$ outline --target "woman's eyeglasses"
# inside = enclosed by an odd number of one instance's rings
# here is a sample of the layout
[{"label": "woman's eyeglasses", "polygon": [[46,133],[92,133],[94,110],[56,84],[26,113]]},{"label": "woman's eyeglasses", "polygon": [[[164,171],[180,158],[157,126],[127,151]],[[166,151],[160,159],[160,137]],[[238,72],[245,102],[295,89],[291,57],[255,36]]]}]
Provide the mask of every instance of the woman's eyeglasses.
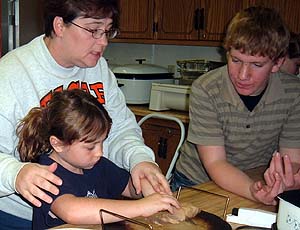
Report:
[{"label": "woman's eyeglasses", "polygon": [[85,28],[73,22],[70,22],[71,24],[76,26],[87,31],[91,33],[93,38],[96,39],[104,38],[103,37],[104,33],[107,39],[112,39],[116,37],[118,35],[119,31],[118,29],[102,30],[104,29],[96,29],[94,30]]}]

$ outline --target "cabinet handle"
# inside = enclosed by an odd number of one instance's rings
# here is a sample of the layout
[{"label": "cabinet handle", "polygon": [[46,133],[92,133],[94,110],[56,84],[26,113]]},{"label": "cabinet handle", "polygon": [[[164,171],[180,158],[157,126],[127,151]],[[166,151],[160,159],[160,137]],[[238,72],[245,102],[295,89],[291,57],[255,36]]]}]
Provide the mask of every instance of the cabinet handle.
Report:
[{"label": "cabinet handle", "polygon": [[194,29],[197,30],[204,30],[205,21],[204,12],[204,8],[199,9],[198,7],[195,11],[194,20]]},{"label": "cabinet handle", "polygon": [[205,25],[204,9],[205,8],[201,8],[200,12],[199,21],[199,28],[200,30],[204,30],[205,28],[204,24]]},{"label": "cabinet handle", "polygon": [[135,62],[136,60],[139,64],[143,64],[144,60],[145,61],[147,60],[144,58],[138,58],[140,59],[135,59]]},{"label": "cabinet handle", "polygon": [[153,23],[153,28],[152,29],[153,33],[157,33],[158,31],[158,23],[156,22]]},{"label": "cabinet handle", "polygon": [[166,159],[167,155],[167,139],[162,137],[160,137],[158,145],[158,157],[161,158]]},{"label": "cabinet handle", "polygon": [[194,16],[194,28],[195,30],[199,30],[200,28],[200,15],[201,13],[199,8],[198,7],[195,11]]}]

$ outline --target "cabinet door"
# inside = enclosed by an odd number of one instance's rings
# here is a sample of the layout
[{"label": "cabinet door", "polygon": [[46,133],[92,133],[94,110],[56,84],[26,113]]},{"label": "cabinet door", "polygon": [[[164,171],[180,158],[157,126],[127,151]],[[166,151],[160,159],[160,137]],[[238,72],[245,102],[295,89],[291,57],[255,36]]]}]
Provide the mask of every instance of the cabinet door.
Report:
[{"label": "cabinet door", "polygon": [[226,32],[227,25],[235,14],[247,6],[246,2],[242,0],[201,0],[201,5],[200,10],[204,15],[203,19],[200,23],[200,30],[201,28],[200,36],[200,40],[221,41],[224,39]]},{"label": "cabinet door", "polygon": [[200,0],[188,0],[190,1],[182,0],[155,0],[156,10],[156,14],[155,21],[157,26],[155,36],[156,39],[163,40],[165,39],[170,40],[198,40],[199,34],[199,30],[197,30],[195,23],[197,21],[196,17],[197,9],[199,9]]},{"label": "cabinet door", "polygon": [[119,4],[120,4],[120,33],[116,38],[130,38],[135,39],[133,38],[144,39],[153,39],[153,20],[154,0],[121,0]]},{"label": "cabinet door", "polygon": [[[175,153],[178,144],[181,136],[181,132],[179,127],[176,122],[165,120],[151,118],[143,123],[142,126],[143,137],[146,145],[150,147],[155,153],[155,159],[161,169],[163,174],[166,175],[167,171]],[[137,120],[141,119],[137,116]]]},{"label": "cabinet door", "polygon": [[262,6],[273,8],[277,10],[280,14],[283,19],[286,23],[289,28],[289,30],[296,33],[300,33],[300,11],[299,13],[300,5],[300,1],[292,0],[250,0],[250,5],[264,5]]}]

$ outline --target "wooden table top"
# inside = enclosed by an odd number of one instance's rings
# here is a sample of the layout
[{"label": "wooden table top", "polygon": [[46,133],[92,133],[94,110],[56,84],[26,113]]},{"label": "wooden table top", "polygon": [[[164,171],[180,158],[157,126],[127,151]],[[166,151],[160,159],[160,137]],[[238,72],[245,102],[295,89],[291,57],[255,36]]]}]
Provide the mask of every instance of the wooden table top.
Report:
[{"label": "wooden table top", "polygon": [[[207,212],[211,213],[223,218],[225,214],[231,213],[233,208],[238,208],[242,207],[247,208],[253,208],[260,209],[268,211],[277,212],[277,207],[273,206],[267,206],[263,204],[252,201],[222,189],[213,182],[211,181],[206,183],[198,185],[194,187],[196,190],[188,188],[184,188],[180,191],[179,200],[181,202],[187,202],[192,204]],[[158,229],[162,229],[166,230],[170,229],[187,229],[191,230],[195,229],[199,230],[204,229],[202,230],[208,229],[208,225],[199,226],[194,224],[190,222],[185,221],[177,225],[168,224],[163,226],[154,225],[151,223],[155,230]],[[100,225],[78,226],[68,225],[64,225],[53,229],[71,228],[96,229],[101,229]],[[249,174],[252,178],[256,179],[261,177],[264,168],[259,168],[255,170],[252,170]],[[131,228],[121,228],[124,229],[133,229],[131,230],[147,229],[134,224],[129,224]],[[147,218],[135,218],[143,222],[147,222]],[[233,229],[239,225],[230,223]]]},{"label": "wooden table top", "polygon": [[147,105],[128,105],[129,109],[136,115],[143,116],[145,116],[151,113],[158,113],[162,114],[169,115],[176,117],[182,121],[184,123],[189,123],[189,115],[188,111],[171,110],[161,111],[157,111],[149,110],[149,106]]}]

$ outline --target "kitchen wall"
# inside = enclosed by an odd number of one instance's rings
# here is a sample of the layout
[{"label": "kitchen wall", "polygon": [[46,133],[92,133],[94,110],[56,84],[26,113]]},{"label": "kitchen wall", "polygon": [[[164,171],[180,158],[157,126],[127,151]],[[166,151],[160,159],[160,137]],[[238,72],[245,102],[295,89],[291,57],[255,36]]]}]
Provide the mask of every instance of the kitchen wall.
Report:
[{"label": "kitchen wall", "polygon": [[141,58],[145,58],[147,63],[155,64],[163,66],[168,68],[168,65],[172,70],[172,66],[177,75],[176,60],[189,59],[204,59],[214,61],[225,61],[225,57],[223,49],[218,47],[189,46],[163,45],[140,44],[118,43],[110,43],[105,51],[104,56],[112,66],[118,64],[130,64],[137,63],[134,59]]}]

